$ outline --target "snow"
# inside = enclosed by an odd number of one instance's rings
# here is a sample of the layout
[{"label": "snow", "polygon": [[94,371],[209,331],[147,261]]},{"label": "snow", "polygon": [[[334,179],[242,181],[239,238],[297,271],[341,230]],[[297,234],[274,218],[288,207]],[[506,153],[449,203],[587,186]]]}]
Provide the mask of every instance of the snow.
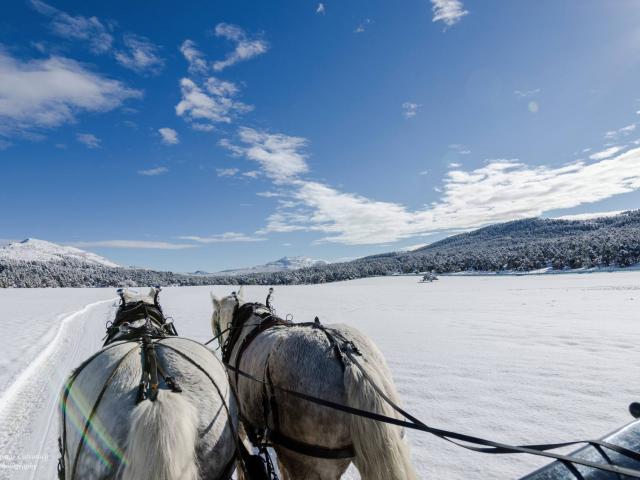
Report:
[{"label": "snow", "polygon": [[71,259],[91,264],[97,264],[112,267],[118,267],[118,265],[98,255],[74,247],[64,246],[38,239],[29,238],[21,242],[8,243],[8,245],[0,246],[0,260],[26,261],[49,262],[58,262],[67,259]]},{"label": "snow", "polygon": [[284,257],[272,262],[269,262],[263,265],[246,268],[227,270],[222,271],[217,273],[229,275],[236,275],[256,273],[263,273],[295,270],[315,266],[325,265],[329,262],[302,256],[297,256],[295,257]]},{"label": "snow", "polygon": [[562,220],[568,220],[575,221],[597,219],[611,217],[624,213],[624,210],[617,210],[615,211],[596,212],[577,214],[567,215],[556,217],[553,219]]},{"label": "snow", "polygon": [[[433,283],[418,283],[419,277],[387,277],[311,286],[276,287],[273,301],[281,317],[291,313],[296,321],[311,321],[317,314],[323,323],[347,322],[367,333],[379,345],[388,360],[406,408],[427,424],[506,442],[537,443],[598,437],[631,420],[627,412],[627,404],[638,399],[636,353],[640,335],[636,317],[640,298],[640,272],[616,272],[600,274],[472,277],[446,276]],[[13,463],[26,465],[25,470],[0,469],[0,478],[52,478],[57,458],[55,400],[66,374],[101,345],[105,321],[114,318],[114,289],[6,290],[0,290],[4,334],[0,339],[3,367],[0,371],[0,450],[5,456],[0,468],[11,457]],[[547,461],[523,456],[487,456],[462,450],[436,438],[417,432],[408,432],[413,454],[421,478],[472,479],[513,479],[526,474]],[[169,288],[160,293],[165,314],[172,316],[180,334],[203,342],[211,338],[209,290],[221,296],[230,293],[232,286]],[[246,300],[264,301],[268,287],[246,287]]]}]

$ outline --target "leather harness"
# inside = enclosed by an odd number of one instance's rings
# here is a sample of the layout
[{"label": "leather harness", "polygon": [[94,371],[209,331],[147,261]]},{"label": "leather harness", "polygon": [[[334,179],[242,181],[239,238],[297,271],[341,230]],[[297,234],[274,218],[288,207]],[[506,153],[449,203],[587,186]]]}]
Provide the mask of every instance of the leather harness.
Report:
[{"label": "leather harness", "polygon": [[[181,356],[202,371],[213,384],[230,419],[231,415],[223,395],[215,381],[203,367],[179,350],[161,342],[165,338],[178,335],[173,323],[167,321],[156,298],[153,305],[142,301],[126,303],[123,298],[114,321],[107,326],[106,339],[102,349],[87,359],[75,369],[65,385],[61,404],[63,436],[58,439],[60,454],[58,465],[58,479],[65,480],[65,458],[67,447],[66,441],[67,431],[66,426],[67,403],[71,389],[81,372],[95,359],[112,348],[129,343],[136,343],[115,364],[100,392],[85,422],[81,437],[75,453],[71,473],[71,480],[75,479],[79,458],[87,439],[87,434],[103,397],[115,377],[120,366],[132,353],[141,348],[142,375],[136,397],[136,404],[144,400],[156,401],[159,387],[160,387],[159,376],[163,379],[167,388],[176,393],[181,393],[182,389],[173,377],[167,374],[167,369],[156,352],[156,348],[161,346]],[[235,467],[236,455],[234,455],[227,464],[218,480],[227,480],[231,478]],[[232,425],[234,440],[238,441],[237,433]]]},{"label": "leather harness", "polygon": [[[337,332],[332,331],[321,324],[316,316],[315,322],[294,323],[282,319],[274,315],[271,309],[260,303],[246,303],[241,305],[237,304],[233,314],[229,336],[222,347],[222,353],[223,361],[227,368],[234,373],[236,395],[238,395],[238,383],[243,355],[251,343],[262,333],[275,326],[290,326],[316,328],[322,331],[326,336],[344,372],[345,364],[340,347],[334,336]],[[266,432],[262,432],[260,427],[247,428],[248,434],[252,443],[268,441],[271,445],[277,445],[300,454],[312,457],[326,459],[347,459],[355,457],[354,445],[349,445],[335,448],[308,444],[284,435],[280,430],[278,410],[267,359],[264,376],[265,380],[263,384],[263,406]],[[245,336],[237,350],[235,357],[235,368],[230,365],[231,357],[234,349],[239,340],[246,323],[251,317],[260,319],[259,323]],[[246,427],[251,425],[246,416],[240,411],[240,416]],[[273,421],[273,428],[267,428],[269,411]]]}]

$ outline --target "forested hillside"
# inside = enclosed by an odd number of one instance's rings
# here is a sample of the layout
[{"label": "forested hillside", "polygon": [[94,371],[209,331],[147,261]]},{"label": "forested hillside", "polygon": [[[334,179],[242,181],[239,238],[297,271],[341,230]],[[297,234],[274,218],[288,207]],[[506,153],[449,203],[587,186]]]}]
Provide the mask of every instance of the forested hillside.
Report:
[{"label": "forested hillside", "polygon": [[546,268],[557,270],[602,267],[626,267],[640,263],[640,209],[611,217],[588,220],[559,220],[535,218],[494,225],[451,237],[412,252],[396,252],[366,257],[348,262],[329,264],[289,271],[233,275],[190,275],[141,269],[129,269],[89,264],[71,259],[59,262],[17,261],[0,259],[0,287],[54,287],[150,285],[263,284],[283,284],[320,283],[374,276],[423,272],[448,273],[471,271],[499,272],[504,271],[524,272]]}]

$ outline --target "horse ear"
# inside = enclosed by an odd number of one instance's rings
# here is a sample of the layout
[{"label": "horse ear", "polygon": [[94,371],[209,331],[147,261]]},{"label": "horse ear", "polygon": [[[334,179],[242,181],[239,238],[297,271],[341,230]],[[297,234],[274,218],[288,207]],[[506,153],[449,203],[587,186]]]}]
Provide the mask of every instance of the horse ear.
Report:
[{"label": "horse ear", "polygon": [[219,309],[220,307],[220,301],[213,292],[210,292],[211,297],[213,305],[214,305],[215,309]]},{"label": "horse ear", "polygon": [[241,286],[238,291],[237,294],[238,297],[241,298],[243,297],[244,293],[244,286]]}]

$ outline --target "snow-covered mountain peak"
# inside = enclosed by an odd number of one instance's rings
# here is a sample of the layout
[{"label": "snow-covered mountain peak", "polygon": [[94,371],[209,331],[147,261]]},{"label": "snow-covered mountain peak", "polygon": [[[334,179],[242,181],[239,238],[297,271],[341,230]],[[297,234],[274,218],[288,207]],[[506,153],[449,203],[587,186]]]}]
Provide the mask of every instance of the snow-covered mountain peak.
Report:
[{"label": "snow-covered mountain peak", "polygon": [[263,273],[296,270],[308,267],[323,265],[327,264],[328,262],[307,257],[302,256],[286,257],[261,265],[252,267],[229,270],[225,270],[219,273],[230,275],[235,275],[255,273]]},{"label": "snow-covered mountain peak", "polygon": [[0,260],[26,261],[47,262],[59,262],[67,259],[71,259],[85,263],[100,265],[111,267],[117,267],[120,266],[99,255],[73,247],[60,245],[50,242],[33,238],[28,238],[20,242],[9,243],[8,245],[0,246]]}]

